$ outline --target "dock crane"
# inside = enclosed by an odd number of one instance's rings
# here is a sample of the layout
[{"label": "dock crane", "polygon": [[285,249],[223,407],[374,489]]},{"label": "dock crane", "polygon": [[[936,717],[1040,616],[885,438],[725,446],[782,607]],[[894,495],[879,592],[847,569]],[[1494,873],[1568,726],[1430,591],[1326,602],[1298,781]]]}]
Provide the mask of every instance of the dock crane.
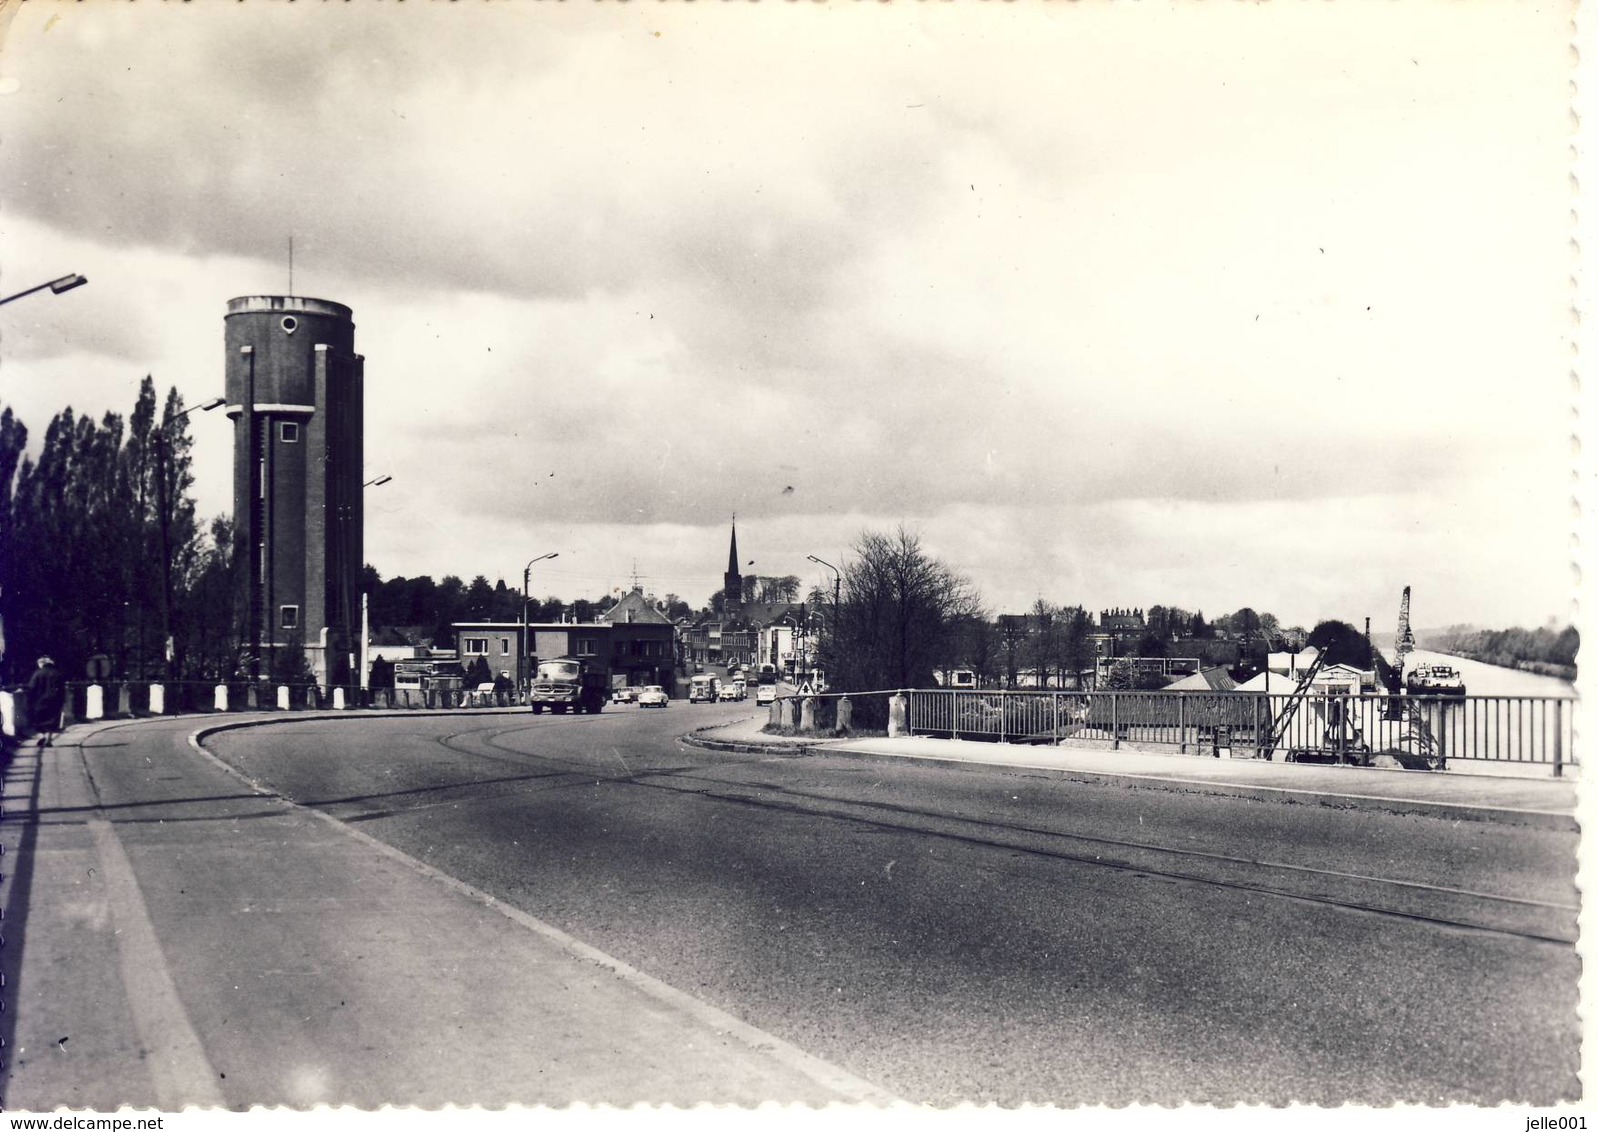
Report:
[{"label": "dock crane", "polygon": [[1411,587],[1405,586],[1403,590],[1395,640],[1395,656],[1396,680],[1402,685],[1406,657],[1415,649],[1416,643],[1410,626],[1410,609]]}]

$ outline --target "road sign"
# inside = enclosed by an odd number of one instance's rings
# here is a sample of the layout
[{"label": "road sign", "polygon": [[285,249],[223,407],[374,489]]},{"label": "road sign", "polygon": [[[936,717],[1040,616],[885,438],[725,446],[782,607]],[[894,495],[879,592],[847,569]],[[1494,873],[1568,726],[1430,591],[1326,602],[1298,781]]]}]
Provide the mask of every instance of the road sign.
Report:
[{"label": "road sign", "polygon": [[111,674],[111,659],[104,654],[96,654],[89,659],[86,666],[87,677],[92,680],[103,680]]},{"label": "road sign", "polygon": [[809,681],[804,681],[798,688],[795,694],[801,696],[811,696],[815,694],[814,690]]}]

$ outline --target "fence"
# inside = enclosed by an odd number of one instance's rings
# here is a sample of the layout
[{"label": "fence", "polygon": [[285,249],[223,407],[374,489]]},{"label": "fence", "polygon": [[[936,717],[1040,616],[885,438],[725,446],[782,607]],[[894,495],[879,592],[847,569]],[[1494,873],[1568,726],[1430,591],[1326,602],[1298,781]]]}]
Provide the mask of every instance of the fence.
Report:
[{"label": "fence", "polygon": [[[266,682],[178,682],[109,681],[103,682],[67,682],[64,721],[106,718],[136,718],[175,714],[203,714],[279,710],[440,709],[511,706],[521,702],[513,695],[496,696],[454,686],[419,689],[362,689],[357,686],[278,685]],[[7,734],[19,734],[37,725],[26,719],[22,696],[14,691],[0,691],[6,701]]]},{"label": "fence", "polygon": [[769,727],[800,732],[830,735],[845,732],[855,734],[888,733],[891,691],[862,692],[780,696],[770,706]]},{"label": "fence", "polygon": [[1457,760],[1551,765],[1557,775],[1564,765],[1574,765],[1574,701],[1558,697],[1500,696],[1434,697],[1317,694],[1302,696],[1228,692],[1101,692],[1087,693],[931,690],[908,692],[907,730],[913,734],[1004,742],[1160,746],[1198,753],[1233,752],[1239,756],[1302,761],[1382,763],[1439,768]]}]

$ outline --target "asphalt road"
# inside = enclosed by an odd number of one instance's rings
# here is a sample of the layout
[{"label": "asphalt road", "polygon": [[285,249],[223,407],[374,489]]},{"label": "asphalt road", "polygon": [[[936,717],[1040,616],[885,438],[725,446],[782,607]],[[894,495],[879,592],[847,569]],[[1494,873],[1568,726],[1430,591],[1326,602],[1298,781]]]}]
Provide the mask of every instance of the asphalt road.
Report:
[{"label": "asphalt road", "polygon": [[[673,705],[664,712],[616,707],[598,716],[481,715],[294,722],[212,735],[207,749],[263,786],[324,813],[684,992],[908,1100],[932,1103],[1548,1102],[1579,1097],[1574,834],[1070,782],[1027,772],[705,752],[675,742],[690,726],[749,714],[750,705]],[[109,757],[95,766],[101,801],[150,791],[151,769]],[[203,884],[205,857],[196,854],[193,881]],[[615,1099],[630,1097],[618,1065]],[[297,950],[339,946],[310,937]]]}]

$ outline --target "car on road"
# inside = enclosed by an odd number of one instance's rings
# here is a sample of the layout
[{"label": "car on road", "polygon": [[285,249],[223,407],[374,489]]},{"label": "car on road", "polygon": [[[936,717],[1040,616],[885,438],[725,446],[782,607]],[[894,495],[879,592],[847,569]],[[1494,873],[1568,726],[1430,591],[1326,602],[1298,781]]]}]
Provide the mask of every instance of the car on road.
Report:
[{"label": "car on road", "polygon": [[741,701],[746,698],[745,685],[741,680],[730,680],[720,685],[719,701]]},{"label": "car on road", "polygon": [[631,687],[618,687],[613,690],[611,700],[613,704],[621,704],[635,702],[638,694],[639,689]]},{"label": "car on road", "polygon": [[647,686],[638,694],[637,701],[640,708],[656,707],[663,708],[668,707],[669,697],[661,686]]},{"label": "car on road", "polygon": [[757,689],[755,701],[757,705],[768,705],[774,702],[776,698],[776,688],[774,684],[760,684]]}]

